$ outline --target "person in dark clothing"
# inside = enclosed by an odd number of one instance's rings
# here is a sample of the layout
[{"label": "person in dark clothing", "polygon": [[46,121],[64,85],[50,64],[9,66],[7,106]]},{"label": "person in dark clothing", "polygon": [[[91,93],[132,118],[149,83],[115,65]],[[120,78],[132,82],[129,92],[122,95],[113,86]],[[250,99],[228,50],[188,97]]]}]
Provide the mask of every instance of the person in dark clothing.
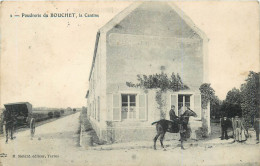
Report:
[{"label": "person in dark clothing", "polygon": [[228,121],[227,117],[222,117],[220,121],[221,123],[221,132],[222,130],[221,135],[221,140],[226,139],[228,139],[227,128],[228,130]]},{"label": "person in dark clothing", "polygon": [[8,134],[10,130],[10,135],[12,140],[13,138],[14,123],[15,121],[11,113],[11,111],[4,110],[3,115],[3,122],[4,122],[3,124],[5,125],[6,139],[6,144],[8,141]]},{"label": "person in dark clothing", "polygon": [[174,121],[175,120],[179,118],[180,117],[176,116],[175,111],[175,106],[173,105],[172,104],[171,109],[169,112],[170,120]]}]

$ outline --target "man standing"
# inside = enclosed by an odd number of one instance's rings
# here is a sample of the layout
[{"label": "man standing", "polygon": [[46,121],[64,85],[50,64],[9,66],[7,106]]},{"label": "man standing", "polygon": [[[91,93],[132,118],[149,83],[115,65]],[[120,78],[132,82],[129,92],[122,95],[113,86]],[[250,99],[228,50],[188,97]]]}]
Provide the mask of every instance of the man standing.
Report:
[{"label": "man standing", "polygon": [[222,116],[220,123],[221,121],[221,132],[222,130],[221,134],[222,132],[221,136],[221,140],[226,139],[228,139],[227,131],[228,125],[228,121],[226,116],[224,116],[223,118]]}]

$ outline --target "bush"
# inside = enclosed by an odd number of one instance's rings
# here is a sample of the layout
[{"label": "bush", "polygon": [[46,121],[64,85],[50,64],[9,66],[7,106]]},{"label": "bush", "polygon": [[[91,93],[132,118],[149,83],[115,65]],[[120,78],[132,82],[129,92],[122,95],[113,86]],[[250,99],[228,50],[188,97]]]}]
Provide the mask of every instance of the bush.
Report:
[{"label": "bush", "polygon": [[64,110],[61,110],[60,113],[63,114],[64,114]]},{"label": "bush", "polygon": [[48,116],[49,118],[53,118],[53,114],[54,116],[53,112],[48,112]]},{"label": "bush", "polygon": [[38,122],[46,120],[50,117],[49,116],[47,113],[39,112],[34,112],[32,115],[36,122]]},{"label": "bush", "polygon": [[168,75],[162,72],[163,73],[158,74],[158,73],[150,75],[137,75],[137,77],[138,83],[135,84],[131,82],[126,82],[126,85],[129,87],[135,87],[135,88],[139,87],[145,89],[155,89],[160,88],[162,92],[163,91],[170,90],[176,91],[189,89],[189,87],[183,83],[183,82],[179,74],[175,75],[176,74],[172,73],[169,79]]},{"label": "bush", "polygon": [[54,117],[57,118],[59,118],[61,114],[60,111],[55,111],[54,113]]}]

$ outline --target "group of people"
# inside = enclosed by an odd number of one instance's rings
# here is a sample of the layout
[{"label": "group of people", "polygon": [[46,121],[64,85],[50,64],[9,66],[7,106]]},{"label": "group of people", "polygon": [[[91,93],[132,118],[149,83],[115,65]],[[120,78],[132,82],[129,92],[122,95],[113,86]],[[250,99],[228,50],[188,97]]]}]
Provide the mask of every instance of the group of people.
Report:
[{"label": "group of people", "polygon": [[[221,140],[226,139],[230,139],[228,138],[228,134],[227,132],[228,128],[232,128],[234,141],[238,142],[242,142],[246,141],[249,135],[248,133],[248,129],[245,127],[245,123],[243,119],[244,118],[239,118],[239,116],[235,116],[235,117],[230,119],[225,116],[220,119],[221,127]],[[173,105],[172,104],[171,109],[169,112],[170,120],[175,122],[178,121],[179,123],[181,115],[185,112],[183,111],[185,111],[183,106],[179,107],[178,112],[178,117],[175,113],[175,106]],[[258,145],[259,141],[259,130],[260,118],[256,118],[259,116],[254,116],[252,123],[252,125],[256,133],[256,142]],[[186,131],[188,130],[188,126],[180,123],[179,125],[180,133],[182,133],[186,136],[185,134],[187,134]]]},{"label": "group of people", "polygon": [[[249,135],[248,134],[248,130],[245,126],[245,122],[244,122],[243,118],[239,118],[239,116],[235,116],[234,118],[231,118],[231,120],[225,116],[220,119],[221,129],[221,140],[225,139],[229,139],[227,132],[228,128],[232,128],[233,132],[233,135],[234,141],[238,142],[242,142],[246,141]],[[256,118],[256,115],[253,120],[252,124],[256,133],[256,137],[257,145],[259,142],[259,118]]]}]

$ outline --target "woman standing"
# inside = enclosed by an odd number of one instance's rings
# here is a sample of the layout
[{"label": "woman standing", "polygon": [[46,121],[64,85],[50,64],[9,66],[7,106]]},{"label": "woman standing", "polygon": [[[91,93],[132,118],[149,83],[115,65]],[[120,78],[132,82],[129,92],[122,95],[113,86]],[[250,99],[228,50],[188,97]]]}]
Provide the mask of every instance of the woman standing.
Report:
[{"label": "woman standing", "polygon": [[247,140],[247,131],[244,126],[243,122],[242,118],[241,120],[238,116],[235,116],[234,120],[232,117],[232,121],[234,133],[234,141],[241,142],[243,142]]}]

